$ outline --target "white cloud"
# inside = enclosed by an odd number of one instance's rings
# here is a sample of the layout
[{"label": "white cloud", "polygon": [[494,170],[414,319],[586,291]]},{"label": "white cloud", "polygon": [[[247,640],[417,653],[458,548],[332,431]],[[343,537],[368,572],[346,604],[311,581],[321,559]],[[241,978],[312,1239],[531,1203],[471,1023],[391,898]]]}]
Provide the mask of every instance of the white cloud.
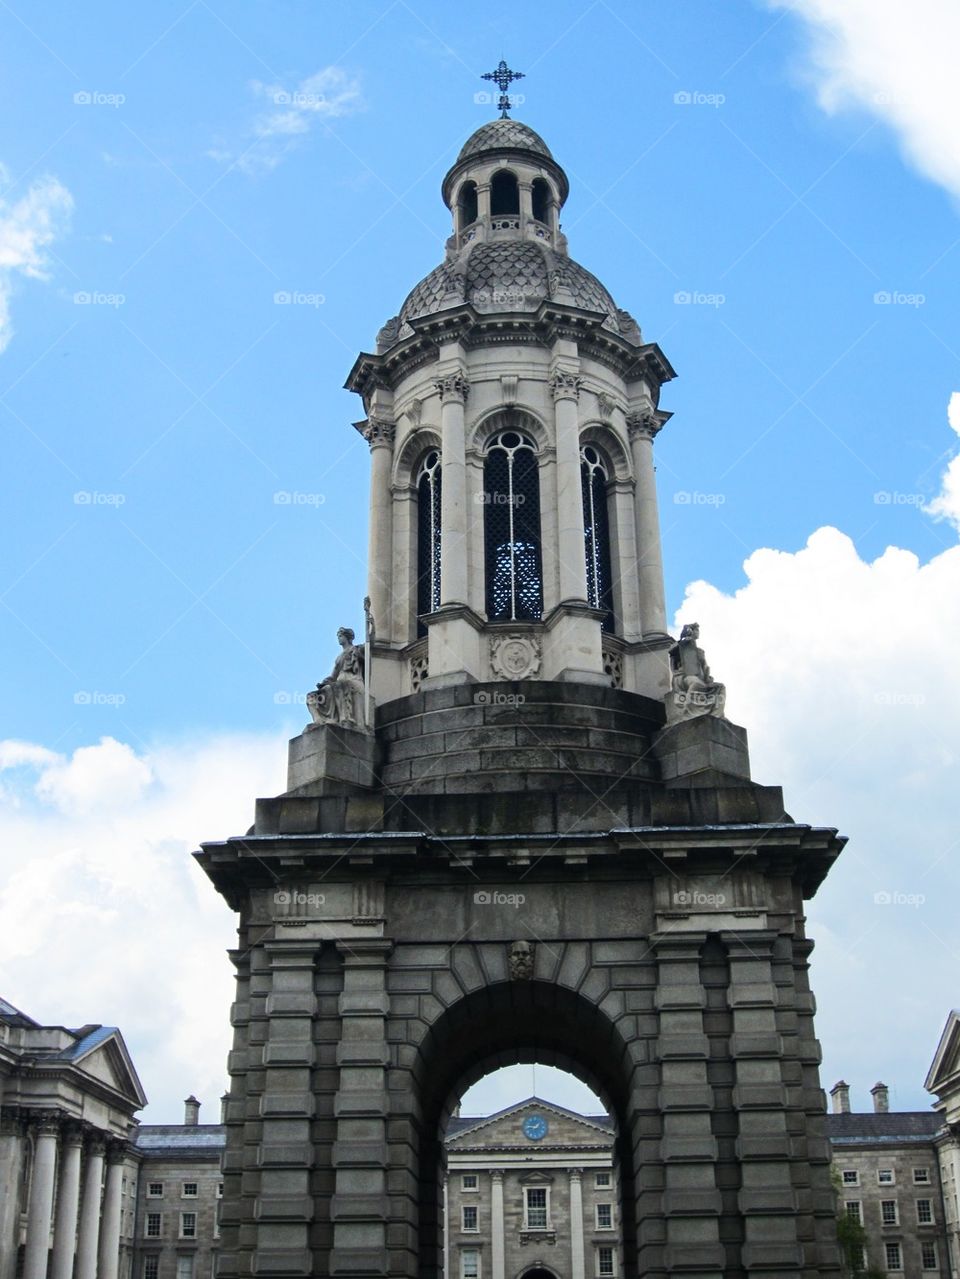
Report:
[{"label": "white cloud", "polygon": [[207,1103],[208,1119],[216,1121],[216,1101],[225,1086],[233,971],[224,951],[235,942],[235,918],[189,856],[201,840],[243,833],[252,823],[254,797],[284,789],[285,734],[222,736],[179,746],[158,747],[141,754],[109,737],[64,756],[27,742],[0,742],[0,763],[9,799],[0,812],[0,953],[4,996],[36,1019],[75,1025],[93,1021],[120,1025],[151,1101],[150,1118],[179,1119],[181,1099],[193,1091]]},{"label": "white cloud", "polygon": [[248,174],[255,175],[272,170],[297,146],[316,124],[350,115],[364,106],[359,79],[335,66],[326,66],[292,86],[255,81],[250,85],[254,94],[270,105],[253,122],[251,132],[254,138],[238,156],[233,147],[219,143],[208,150],[207,155],[218,162],[232,164]]},{"label": "white cloud", "polygon": [[[690,584],[676,621],[698,621],[711,670],[728,688],[728,717],[749,729],[753,778],[784,787],[786,810],[798,821],[837,826],[851,841],[810,907],[811,934],[818,942],[811,974],[820,1009],[817,1026],[825,1054],[827,1087],[841,1074],[860,1088],[857,1104],[869,1109],[868,1090],[879,1076],[899,1087],[902,1106],[924,1106],[922,1081],[947,1012],[957,1001],[958,948],[955,925],[960,845],[955,818],[956,775],[960,762],[960,669],[956,657],[960,632],[960,546],[952,546],[923,564],[909,551],[890,546],[872,562],[863,559],[846,533],[824,526],[797,552],[757,549],[745,562],[746,585],[730,595],[703,581]],[[956,462],[952,462],[935,506],[953,520],[957,513]],[[956,430],[959,397],[953,397],[951,419]]]},{"label": "white cloud", "polygon": [[[73,197],[57,179],[47,176],[36,180],[18,200],[13,201],[0,193],[0,352],[6,349],[14,332],[10,314],[10,301],[17,275],[36,280],[48,280],[50,265],[47,249],[67,228],[73,207]],[[9,181],[9,173],[0,165],[0,187],[6,187]]]},{"label": "white cloud", "polygon": [[[942,483],[942,492],[926,508],[928,512],[936,517],[947,519],[960,531],[960,453],[948,463]],[[948,421],[955,433],[960,437],[960,392],[955,392],[951,398],[948,409]]]},{"label": "white cloud", "polygon": [[830,113],[852,106],[863,108],[882,119],[894,129],[908,158],[921,172],[960,197],[960,138],[956,109],[957,50],[960,46],[960,9],[954,0],[916,0],[906,11],[900,0],[765,0],[771,8],[787,9],[805,20],[811,36],[811,71],[822,107]]}]

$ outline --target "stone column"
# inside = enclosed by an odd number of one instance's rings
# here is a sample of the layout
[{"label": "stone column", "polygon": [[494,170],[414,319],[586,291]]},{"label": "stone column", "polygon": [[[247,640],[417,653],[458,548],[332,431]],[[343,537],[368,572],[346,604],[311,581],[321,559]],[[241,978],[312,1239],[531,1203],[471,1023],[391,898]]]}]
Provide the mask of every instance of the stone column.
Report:
[{"label": "stone column", "polygon": [[80,1217],[75,1279],[96,1279],[100,1223],[101,1193],[105,1144],[102,1139],[96,1139],[88,1145],[85,1162]]},{"label": "stone column", "polygon": [[443,1219],[442,1272],[444,1279],[450,1279],[450,1249],[449,1245],[450,1237],[449,1204],[449,1174],[444,1172],[442,1182],[443,1208]]},{"label": "stone column", "polygon": [[532,194],[532,182],[518,182],[519,192],[519,202],[521,221],[521,226],[533,219]]},{"label": "stone column", "polygon": [[62,1145],[61,1164],[54,1233],[54,1242],[51,1263],[51,1279],[72,1279],[76,1245],[80,1182],[80,1173],[83,1143],[82,1130],[76,1125],[66,1128]]},{"label": "stone column", "polygon": [[637,541],[637,564],[643,638],[654,639],[666,636],[667,632],[663,569],[653,450],[653,441],[662,424],[651,410],[628,416],[627,421],[634,470]]},{"label": "stone column", "polygon": [[505,1231],[503,1181],[504,1174],[502,1170],[493,1170],[491,1174],[491,1279],[505,1279]]},{"label": "stone column", "polygon": [[556,371],[550,379],[550,388],[555,404],[557,536],[558,546],[560,603],[587,604],[587,585],[580,458],[578,400],[582,379],[568,372]]},{"label": "stone column", "polygon": [[569,1169],[569,1176],[571,1245],[570,1275],[572,1279],[585,1279],[584,1227],[582,1189],[582,1169]]},{"label": "stone column", "polygon": [[477,183],[477,189],[478,211],[478,221],[482,221],[490,217],[491,197],[491,188],[489,183]]},{"label": "stone column", "polygon": [[664,1121],[660,1155],[663,1166],[662,1212],[665,1219],[665,1245],[662,1258],[644,1260],[641,1244],[641,1269],[663,1270],[672,1275],[695,1273],[699,1279],[722,1279],[725,1267],[725,1249],[720,1239],[719,1224],[722,1203],[716,1177],[717,1145],[711,1123],[715,1097],[706,1072],[710,1046],[702,1024],[706,999],[700,971],[700,956],[706,933],[676,931],[650,937],[658,965],[658,986],[660,1082],[659,1107]]},{"label": "stone column", "polygon": [[464,604],[468,601],[467,563],[467,546],[468,526],[466,498],[465,406],[470,387],[462,373],[457,372],[436,380],[435,385],[441,397],[441,460],[442,470],[441,493],[441,606]]},{"label": "stone column", "polygon": [[14,1279],[17,1258],[20,1210],[20,1172],[22,1165],[24,1146],[24,1119],[15,1107],[5,1107],[0,1115],[0,1279]]},{"label": "stone column", "polygon": [[[391,465],[396,428],[393,423],[371,417],[361,430],[371,449],[368,568],[368,593],[371,603],[371,609],[379,638],[388,638],[391,615],[391,585],[393,581]],[[415,593],[416,563],[407,566],[407,582],[400,584]]]},{"label": "stone column", "polygon": [[59,1125],[55,1117],[38,1120],[34,1127],[34,1152],[28,1211],[27,1231],[22,1279],[46,1279],[54,1194]]},{"label": "stone column", "polygon": [[[390,1059],[385,1030],[389,1003],[386,987],[386,965],[393,943],[379,938],[360,938],[336,942],[343,961],[343,988],[339,1003],[340,1035],[337,1056],[341,1076],[336,1100],[337,1138],[334,1150],[336,1189],[331,1210],[333,1241],[330,1265],[330,1275],[361,1276],[365,1279],[389,1274],[387,1227],[391,1208],[387,1193],[387,1120],[389,1112],[386,1071]],[[440,1223],[432,1221],[421,1228],[438,1229]]]},{"label": "stone column", "polygon": [[118,1279],[122,1199],[122,1186],[124,1147],[122,1142],[110,1142],[107,1154],[107,1173],[104,1194],[99,1246],[99,1262],[97,1279]]}]

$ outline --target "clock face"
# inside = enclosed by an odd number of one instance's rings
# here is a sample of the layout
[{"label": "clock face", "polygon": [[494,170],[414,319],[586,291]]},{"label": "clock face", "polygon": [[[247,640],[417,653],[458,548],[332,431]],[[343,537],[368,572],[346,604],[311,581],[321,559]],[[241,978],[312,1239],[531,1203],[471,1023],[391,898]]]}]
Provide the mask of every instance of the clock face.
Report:
[{"label": "clock face", "polygon": [[543,1115],[537,1114],[533,1114],[526,1117],[523,1122],[522,1127],[523,1133],[529,1140],[539,1141],[548,1133],[548,1121]]}]

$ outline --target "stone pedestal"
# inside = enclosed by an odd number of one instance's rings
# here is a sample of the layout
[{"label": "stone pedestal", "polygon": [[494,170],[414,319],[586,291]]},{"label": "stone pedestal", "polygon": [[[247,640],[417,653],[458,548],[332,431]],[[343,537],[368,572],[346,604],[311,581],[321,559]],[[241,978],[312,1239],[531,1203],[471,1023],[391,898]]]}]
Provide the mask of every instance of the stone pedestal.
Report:
[{"label": "stone pedestal", "polygon": [[662,780],[669,787],[714,786],[750,782],[750,772],[746,729],[717,716],[705,715],[675,723],[664,728],[654,740],[652,750],[660,764]]},{"label": "stone pedestal", "polygon": [[289,742],[287,793],[302,796],[319,796],[351,793],[377,785],[376,740],[374,734],[343,725],[329,724],[308,725],[301,734]]}]

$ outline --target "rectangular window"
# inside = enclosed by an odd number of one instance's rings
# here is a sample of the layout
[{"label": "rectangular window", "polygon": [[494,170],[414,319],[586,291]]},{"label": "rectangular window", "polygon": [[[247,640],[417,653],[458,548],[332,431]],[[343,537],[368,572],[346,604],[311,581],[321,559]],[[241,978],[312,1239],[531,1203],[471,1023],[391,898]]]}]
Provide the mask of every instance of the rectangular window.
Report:
[{"label": "rectangular window", "polygon": [[163,1193],[163,1182],[149,1182],[148,1184],[147,1193],[148,1197],[162,1197]]},{"label": "rectangular window", "polygon": [[921,1261],[923,1270],[938,1270],[938,1264],[936,1244],[932,1242],[925,1242],[921,1244]]},{"label": "rectangular window", "polygon": [[146,1214],[145,1223],[145,1236],[148,1238],[157,1238],[161,1237],[161,1233],[162,1215],[157,1212],[151,1212]]},{"label": "rectangular window", "polygon": [[194,1256],[191,1254],[177,1255],[176,1279],[193,1279],[194,1271]]},{"label": "rectangular window", "polygon": [[880,1168],[877,1173],[878,1184],[885,1185],[891,1185],[895,1184],[894,1170],[887,1168]]},{"label": "rectangular window", "polygon": [[596,1188],[609,1188],[611,1185],[611,1174],[608,1172],[598,1172],[596,1175],[595,1184]]},{"label": "rectangular window", "polygon": [[224,1183],[220,1182],[217,1187],[216,1196],[218,1198],[222,1198],[224,1189]]},{"label": "rectangular window", "polygon": [[608,1203],[596,1203],[596,1228],[599,1230],[613,1229],[612,1210],[612,1204]]},{"label": "rectangular window", "polygon": [[859,1173],[857,1169],[844,1169],[842,1172],[842,1183],[846,1186],[857,1186],[860,1184]]},{"label": "rectangular window", "polygon": [[198,1183],[194,1182],[187,1182],[182,1184],[182,1197],[197,1197],[198,1193]]},{"label": "rectangular window", "polygon": [[463,1249],[461,1252],[461,1279],[479,1279],[480,1273],[480,1257],[479,1250],[475,1249]]},{"label": "rectangular window", "polygon": [[145,1257],[143,1262],[142,1279],[158,1279],[159,1265],[159,1257],[155,1255]]},{"label": "rectangular window", "polygon": [[463,1174],[461,1180],[461,1189],[464,1191],[477,1191],[479,1187],[479,1179],[478,1174]]},{"label": "rectangular window", "polygon": [[929,1199],[917,1199],[916,1204],[917,1220],[918,1224],[933,1224],[932,1201]]},{"label": "rectangular window", "polygon": [[475,1232],[479,1229],[478,1220],[478,1208],[474,1205],[471,1205],[462,1207],[462,1230],[465,1232]]},{"label": "rectangular window", "polygon": [[597,1275],[601,1277],[613,1276],[615,1273],[615,1264],[614,1249],[611,1247],[601,1247],[597,1249]]},{"label": "rectangular window", "polygon": [[194,1212],[182,1212],[180,1215],[180,1237],[186,1239],[191,1239],[196,1238],[196,1232],[197,1214]]},{"label": "rectangular window", "polygon": [[862,1245],[858,1244],[852,1244],[849,1248],[849,1256],[850,1266],[853,1271],[858,1272],[865,1269],[865,1264],[864,1251]]},{"label": "rectangular window", "polygon": [[881,1200],[881,1216],[882,1224],[886,1226],[898,1224],[897,1200]]},{"label": "rectangular window", "polygon": [[885,1250],[886,1268],[891,1271],[902,1271],[902,1266],[901,1245],[898,1243],[885,1243]]},{"label": "rectangular window", "polygon": [[914,1184],[929,1184],[930,1180],[929,1169],[925,1167],[913,1169],[913,1178]]},{"label": "rectangular window", "polygon": [[535,1187],[530,1187],[525,1189],[525,1229],[546,1229],[548,1224],[547,1207],[547,1188]]},{"label": "rectangular window", "polygon": [[846,1214],[848,1218],[862,1224],[862,1209],[860,1201],[846,1201],[845,1206],[846,1210]]}]

